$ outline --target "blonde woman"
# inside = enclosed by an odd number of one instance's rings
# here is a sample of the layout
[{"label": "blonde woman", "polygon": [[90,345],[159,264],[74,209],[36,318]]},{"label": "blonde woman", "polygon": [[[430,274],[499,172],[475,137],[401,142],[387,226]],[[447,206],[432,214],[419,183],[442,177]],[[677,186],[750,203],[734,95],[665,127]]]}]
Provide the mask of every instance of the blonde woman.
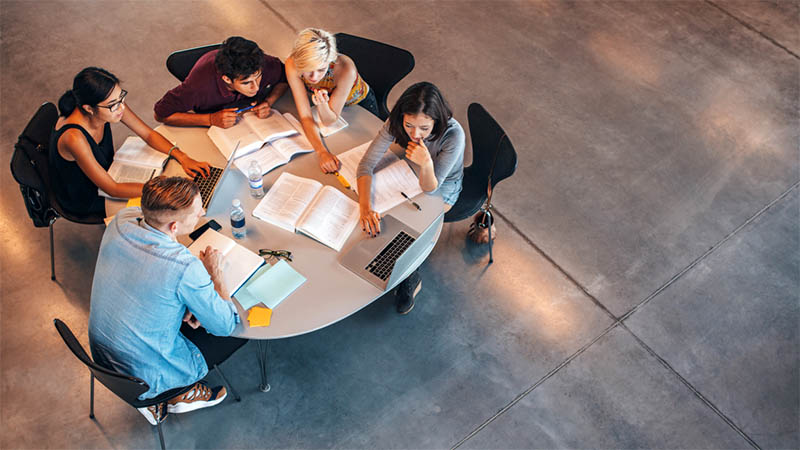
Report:
[{"label": "blonde woman", "polygon": [[[340,162],[323,144],[319,134],[319,129],[311,114],[311,102],[318,108],[320,122],[325,125],[334,123],[341,114],[343,107],[358,104],[377,116],[378,109],[375,95],[358,73],[355,63],[347,56],[338,54],[335,37],[328,32],[320,29],[308,28],[299,33],[291,53],[285,62],[287,79],[293,96],[303,129],[319,158],[319,163],[323,172],[330,173],[337,171],[340,167]],[[309,103],[309,93],[312,99]]]}]

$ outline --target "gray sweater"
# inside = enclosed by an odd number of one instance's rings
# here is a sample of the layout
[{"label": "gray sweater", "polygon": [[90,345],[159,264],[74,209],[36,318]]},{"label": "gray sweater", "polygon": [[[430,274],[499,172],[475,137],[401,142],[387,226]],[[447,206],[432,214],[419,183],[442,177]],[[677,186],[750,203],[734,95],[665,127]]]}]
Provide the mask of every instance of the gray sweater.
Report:
[{"label": "gray sweater", "polygon": [[[451,118],[443,135],[437,141],[424,141],[432,157],[435,175],[439,187],[446,183],[460,183],[463,177],[463,164],[465,145],[465,135],[461,126],[455,119]],[[371,143],[359,164],[357,171],[357,178],[365,175],[372,176],[375,167],[394,141],[394,137],[388,132],[389,124],[387,120]],[[418,173],[420,168],[412,162],[407,160],[411,167]]]}]

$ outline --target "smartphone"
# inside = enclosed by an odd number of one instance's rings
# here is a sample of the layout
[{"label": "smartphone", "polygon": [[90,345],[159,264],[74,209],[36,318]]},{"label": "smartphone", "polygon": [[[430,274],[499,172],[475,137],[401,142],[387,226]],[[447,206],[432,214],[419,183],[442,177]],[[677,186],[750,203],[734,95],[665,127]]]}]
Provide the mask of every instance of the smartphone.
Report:
[{"label": "smartphone", "polygon": [[189,238],[194,241],[198,238],[209,228],[214,229],[212,230],[218,231],[221,229],[221,225],[219,225],[216,221],[212,219],[189,234]]}]

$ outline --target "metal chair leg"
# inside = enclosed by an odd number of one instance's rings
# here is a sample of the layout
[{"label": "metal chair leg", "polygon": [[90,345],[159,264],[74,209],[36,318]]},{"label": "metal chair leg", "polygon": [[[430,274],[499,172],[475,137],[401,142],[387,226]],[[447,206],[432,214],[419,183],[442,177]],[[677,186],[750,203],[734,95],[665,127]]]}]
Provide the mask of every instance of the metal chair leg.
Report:
[{"label": "metal chair leg", "polygon": [[162,429],[161,422],[157,422],[157,428],[160,441],[161,449],[165,450],[165,444]]},{"label": "metal chair leg", "polygon": [[94,420],[94,376],[92,372],[90,372],[90,413],[89,417]]},{"label": "metal chair leg", "polygon": [[222,379],[227,388],[233,395],[236,401],[239,402],[241,401],[241,397],[239,395],[227,379],[222,371],[218,365],[215,365],[214,368]]},{"label": "metal chair leg", "polygon": [[489,248],[489,252],[490,256],[488,264],[493,263],[493,247],[492,234],[493,216],[488,207],[485,213],[488,217],[488,221],[489,223],[488,228]]},{"label": "metal chair leg", "polygon": [[268,382],[267,377],[267,352],[269,344],[269,340],[261,340],[256,340],[257,344],[257,352],[260,371],[261,378],[261,382],[258,388],[263,392],[269,392],[271,388]]},{"label": "metal chair leg", "polygon": [[54,265],[54,238],[53,223],[49,224],[50,245],[50,249],[51,269],[51,280],[55,281],[56,279]]}]

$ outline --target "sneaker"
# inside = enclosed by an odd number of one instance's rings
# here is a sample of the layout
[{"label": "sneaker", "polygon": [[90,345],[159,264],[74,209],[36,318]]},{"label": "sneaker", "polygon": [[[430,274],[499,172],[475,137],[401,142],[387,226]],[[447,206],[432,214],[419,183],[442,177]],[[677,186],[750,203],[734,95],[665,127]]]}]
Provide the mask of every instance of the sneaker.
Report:
[{"label": "sneaker", "polygon": [[190,390],[178,396],[174,397],[167,402],[167,408],[169,413],[183,413],[207,407],[213,406],[223,401],[227,395],[225,387],[221,386],[210,388],[201,382],[196,382]]},{"label": "sneaker", "polygon": [[168,411],[164,407],[164,403],[158,403],[160,404],[150,406],[145,408],[136,408],[148,421],[151,425],[155,426],[159,423],[163,422],[168,414]]},{"label": "sneaker", "polygon": [[397,307],[397,312],[403,315],[408,314],[413,308],[415,304],[414,299],[421,289],[421,283],[422,281],[418,271],[414,271],[407,279],[400,283],[396,291]]}]

